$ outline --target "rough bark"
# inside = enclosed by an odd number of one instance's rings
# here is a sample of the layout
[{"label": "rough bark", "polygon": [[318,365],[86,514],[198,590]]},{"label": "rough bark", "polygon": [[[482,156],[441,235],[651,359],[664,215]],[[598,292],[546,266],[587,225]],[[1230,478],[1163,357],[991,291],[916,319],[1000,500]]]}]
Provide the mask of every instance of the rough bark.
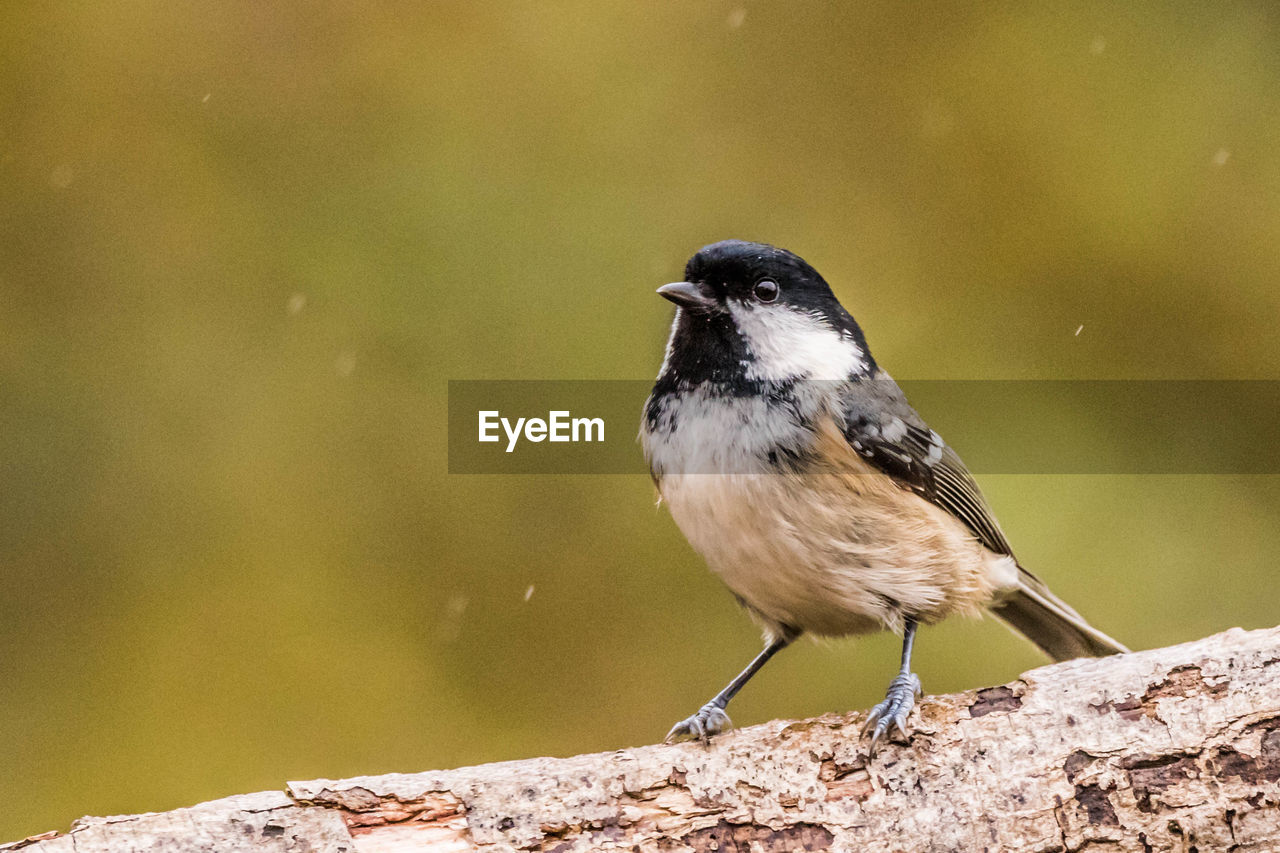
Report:
[{"label": "rough bark", "polygon": [[287,790],[232,797],[175,812],[80,820],[69,834],[18,842],[24,853],[86,853],[129,850],[409,851],[736,851],[1091,851],[1280,851],[1280,629],[1246,632],[1236,629],[1197,642],[1107,659],[1074,661],[1030,671],[1010,685],[924,700],[913,716],[914,734],[908,744],[888,744],[870,761],[857,735],[863,714],[831,715],[804,721],[767,723],[715,738],[712,744],[658,745],[562,759],[540,758],[441,772],[290,783]]}]

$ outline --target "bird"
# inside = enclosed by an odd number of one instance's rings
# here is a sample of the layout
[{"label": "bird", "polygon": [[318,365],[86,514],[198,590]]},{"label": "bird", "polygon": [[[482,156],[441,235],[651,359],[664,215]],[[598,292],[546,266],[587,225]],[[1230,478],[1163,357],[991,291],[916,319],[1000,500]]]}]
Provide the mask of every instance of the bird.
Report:
[{"label": "bird", "polygon": [[908,719],[923,689],[910,664],[917,628],[955,614],[978,614],[985,608],[1056,660],[1125,653],[1129,649],[1091,625],[1021,564],[974,479],[955,451],[914,411],[900,388],[872,356],[862,330],[820,274],[797,254],[763,243],[726,239],[701,248],[686,263],[683,280],[656,289],[677,306],[662,364],[641,418],[640,441],[658,496],[687,540],[763,629],[765,648],[721,692],[669,731],[667,742],[708,739],[732,727],[726,705],[773,656],[803,635],[842,637],[889,630],[902,636],[900,669],[861,730],[873,755],[881,738],[909,738]]}]

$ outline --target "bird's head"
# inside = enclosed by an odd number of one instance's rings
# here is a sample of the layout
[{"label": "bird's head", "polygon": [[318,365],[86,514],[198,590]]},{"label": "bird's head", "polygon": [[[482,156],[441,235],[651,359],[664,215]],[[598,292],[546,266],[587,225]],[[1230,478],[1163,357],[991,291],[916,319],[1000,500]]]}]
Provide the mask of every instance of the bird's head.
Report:
[{"label": "bird's head", "polygon": [[870,373],[875,367],[856,321],[843,308],[822,276],[800,257],[788,251],[760,243],[728,240],[705,246],[687,262],[684,281],[664,285],[657,292],[678,306],[663,372],[687,381],[783,381],[817,379],[841,380]]}]

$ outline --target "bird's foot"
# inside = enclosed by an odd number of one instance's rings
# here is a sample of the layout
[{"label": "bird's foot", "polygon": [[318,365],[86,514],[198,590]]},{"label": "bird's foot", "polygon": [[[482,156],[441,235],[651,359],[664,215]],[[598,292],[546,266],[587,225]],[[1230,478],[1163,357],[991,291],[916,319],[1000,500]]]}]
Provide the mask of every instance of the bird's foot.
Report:
[{"label": "bird's foot", "polygon": [[674,726],[664,740],[668,744],[692,740],[709,741],[710,737],[732,728],[732,723],[725,710],[715,703],[706,703],[698,712]]},{"label": "bird's foot", "polygon": [[894,727],[903,738],[907,737],[906,721],[922,691],[920,680],[914,673],[907,672],[899,675],[891,682],[885,699],[872,709],[862,730],[862,735],[871,734],[867,755],[874,756],[879,739]]}]

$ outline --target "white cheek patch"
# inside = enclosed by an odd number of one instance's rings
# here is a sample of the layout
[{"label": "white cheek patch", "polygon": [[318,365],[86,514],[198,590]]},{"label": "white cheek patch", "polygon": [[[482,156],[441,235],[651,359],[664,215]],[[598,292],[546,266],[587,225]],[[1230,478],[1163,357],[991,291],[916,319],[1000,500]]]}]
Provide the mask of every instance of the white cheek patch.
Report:
[{"label": "white cheek patch", "polygon": [[853,374],[865,371],[867,365],[862,349],[850,338],[840,333],[819,317],[779,305],[766,307],[729,300],[728,307],[739,331],[747,341],[755,360],[746,363],[746,378],[753,380],[780,381],[792,379],[843,380]]}]

